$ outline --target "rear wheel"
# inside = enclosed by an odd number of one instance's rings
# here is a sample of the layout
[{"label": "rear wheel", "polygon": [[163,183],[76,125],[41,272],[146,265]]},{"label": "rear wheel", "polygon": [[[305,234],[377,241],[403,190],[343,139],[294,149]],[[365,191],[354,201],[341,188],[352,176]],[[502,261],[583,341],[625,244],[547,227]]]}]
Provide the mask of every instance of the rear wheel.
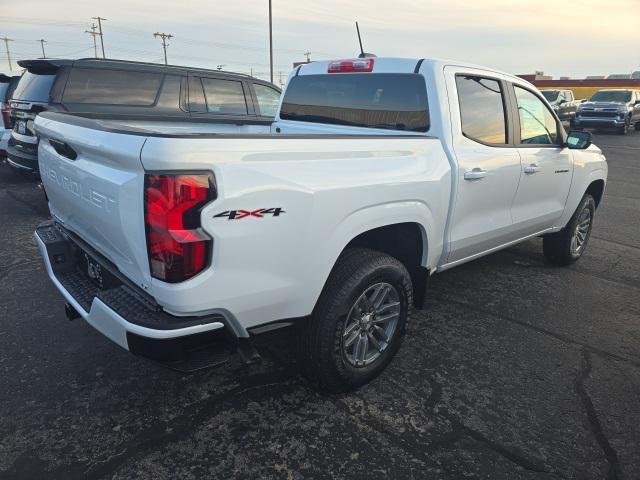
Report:
[{"label": "rear wheel", "polygon": [[410,276],[403,264],[393,257],[373,250],[357,248],[347,250],[339,259],[331,274],[308,323],[303,329],[300,354],[303,367],[307,374],[324,389],[333,392],[342,392],[352,390],[372,380],[384,370],[400,347],[407,327],[409,311],[412,300],[412,288]]},{"label": "rear wheel", "polygon": [[583,254],[586,249],[592,228],[595,211],[595,201],[591,195],[585,194],[571,219],[567,225],[559,232],[547,235],[543,237],[543,252],[548,261],[554,264],[563,266],[576,262]]},{"label": "rear wheel", "polygon": [[640,121],[638,122],[636,122],[635,125],[635,129],[636,131],[640,131]]}]

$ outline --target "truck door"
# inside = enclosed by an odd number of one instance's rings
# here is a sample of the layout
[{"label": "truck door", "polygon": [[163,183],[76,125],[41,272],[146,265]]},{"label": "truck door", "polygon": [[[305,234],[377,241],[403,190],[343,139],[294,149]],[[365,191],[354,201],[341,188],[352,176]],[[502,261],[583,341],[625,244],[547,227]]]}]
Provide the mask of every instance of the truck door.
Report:
[{"label": "truck door", "polygon": [[456,67],[446,67],[445,72],[449,101],[452,131],[452,143],[457,162],[457,186],[449,228],[449,252],[447,263],[456,262],[499,246],[515,239],[512,233],[511,205],[518,186],[521,168],[519,152],[513,143],[507,106],[506,81],[498,74],[489,74],[473,69],[463,69]]},{"label": "truck door", "polygon": [[514,229],[521,237],[537,233],[554,225],[563,214],[573,172],[573,161],[571,151],[564,146],[563,127],[537,94],[524,86],[509,84],[509,91],[518,115],[514,114],[515,126],[515,139],[522,161],[522,169],[520,181],[514,200],[512,210]]}]

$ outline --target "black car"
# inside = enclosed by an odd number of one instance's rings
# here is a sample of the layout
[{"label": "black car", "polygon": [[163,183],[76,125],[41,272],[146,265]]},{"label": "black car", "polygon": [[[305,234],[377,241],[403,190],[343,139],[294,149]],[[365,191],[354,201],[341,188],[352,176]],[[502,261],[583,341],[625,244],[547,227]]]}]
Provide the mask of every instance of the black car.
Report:
[{"label": "black car", "polygon": [[118,60],[91,59],[72,60],[38,59],[17,62],[26,70],[16,88],[10,102],[13,130],[7,146],[7,160],[11,166],[26,171],[38,172],[37,151],[38,142],[34,129],[34,118],[42,111],[57,111],[164,132],[214,133],[219,132],[256,133],[269,132],[279,103],[280,91],[275,85],[243,74],[176,66]]}]

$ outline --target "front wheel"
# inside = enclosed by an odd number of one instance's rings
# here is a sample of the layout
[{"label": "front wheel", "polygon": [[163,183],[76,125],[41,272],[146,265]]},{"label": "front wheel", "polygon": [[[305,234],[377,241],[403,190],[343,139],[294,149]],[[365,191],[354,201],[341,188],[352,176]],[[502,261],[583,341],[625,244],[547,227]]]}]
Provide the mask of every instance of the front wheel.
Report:
[{"label": "front wheel", "polygon": [[352,390],[372,380],[384,370],[400,347],[407,327],[410,306],[412,302],[412,286],[410,277],[404,265],[393,257],[377,251],[355,247],[343,253],[333,269],[311,317],[302,332],[300,357],[305,372],[324,389],[333,392],[342,392]]},{"label": "front wheel", "polygon": [[543,236],[543,252],[548,261],[554,264],[562,266],[568,265],[578,260],[584,253],[591,233],[596,206],[593,198],[590,194],[585,194],[570,221],[561,231]]},{"label": "front wheel", "polygon": [[628,120],[626,120],[624,126],[619,128],[618,128],[617,132],[621,135],[625,135],[628,133],[630,125],[630,121]]}]

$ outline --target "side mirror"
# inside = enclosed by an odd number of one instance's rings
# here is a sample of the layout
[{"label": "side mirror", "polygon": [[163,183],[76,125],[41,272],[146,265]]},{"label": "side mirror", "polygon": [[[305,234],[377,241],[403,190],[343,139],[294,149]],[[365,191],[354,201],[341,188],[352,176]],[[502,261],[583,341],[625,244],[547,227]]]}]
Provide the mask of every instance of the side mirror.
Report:
[{"label": "side mirror", "polygon": [[582,130],[571,130],[568,135],[566,144],[568,148],[573,149],[587,149],[591,145],[592,141],[592,136],[590,132]]},{"label": "side mirror", "polygon": [[640,100],[636,100],[634,103],[634,105],[640,105]]},{"label": "side mirror", "polygon": [[567,102],[565,99],[561,99],[558,101],[558,105],[561,105]]}]

